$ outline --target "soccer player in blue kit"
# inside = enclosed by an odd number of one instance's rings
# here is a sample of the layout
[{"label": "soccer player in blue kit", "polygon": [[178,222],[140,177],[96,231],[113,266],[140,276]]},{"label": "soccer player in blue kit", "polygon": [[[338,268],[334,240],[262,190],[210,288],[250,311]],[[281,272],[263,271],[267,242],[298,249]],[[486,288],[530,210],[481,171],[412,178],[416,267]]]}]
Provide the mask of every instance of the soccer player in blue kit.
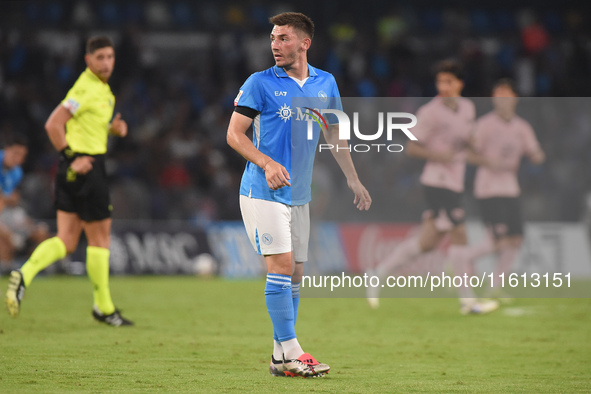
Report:
[{"label": "soccer player in blue kit", "polygon": [[24,162],[28,152],[27,142],[25,137],[18,135],[8,139],[3,150],[0,150],[0,214],[5,206],[5,201],[14,197],[13,193],[23,177],[23,171],[21,166]]},{"label": "soccer player in blue kit", "polygon": [[[269,371],[274,376],[296,376],[309,377],[322,376],[329,371],[330,367],[304,352],[295,335],[295,325],[298,312],[300,283],[303,275],[303,264],[307,259],[310,226],[309,209],[312,169],[319,133],[310,140],[292,138],[292,123],[295,110],[291,108],[292,97],[309,97],[325,103],[325,108],[341,109],[340,96],[334,76],[307,64],[307,55],[314,33],[314,25],[310,18],[300,13],[288,12],[271,17],[270,21],[274,26],[270,35],[272,51],[276,65],[266,70],[252,74],[240,89],[235,101],[235,110],[231,118],[227,133],[228,144],[248,161],[241,183],[240,194],[240,207],[248,236],[256,251],[264,256],[267,267],[265,297],[274,332],[274,348]],[[354,202],[359,210],[368,210],[371,204],[371,196],[359,180],[345,141],[338,138],[338,124],[322,128],[327,143],[340,148],[331,150],[346,178],[349,187],[355,195]],[[253,124],[253,141],[245,133]]]}]

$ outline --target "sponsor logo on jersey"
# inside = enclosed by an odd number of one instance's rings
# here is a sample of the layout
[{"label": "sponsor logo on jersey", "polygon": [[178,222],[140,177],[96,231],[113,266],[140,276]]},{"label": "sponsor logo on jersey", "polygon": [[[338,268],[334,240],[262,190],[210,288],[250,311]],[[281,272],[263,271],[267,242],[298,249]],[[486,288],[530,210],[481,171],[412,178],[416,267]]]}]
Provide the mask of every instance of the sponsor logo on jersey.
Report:
[{"label": "sponsor logo on jersey", "polygon": [[64,106],[66,107],[71,114],[75,114],[76,112],[79,108],[80,104],[76,101],[74,99],[70,98],[71,99],[68,99]]},{"label": "sponsor logo on jersey", "polygon": [[275,112],[278,114],[279,118],[285,122],[286,122],[291,119],[292,113],[291,107],[286,105],[288,104],[284,104],[283,106],[279,108],[278,112]]}]

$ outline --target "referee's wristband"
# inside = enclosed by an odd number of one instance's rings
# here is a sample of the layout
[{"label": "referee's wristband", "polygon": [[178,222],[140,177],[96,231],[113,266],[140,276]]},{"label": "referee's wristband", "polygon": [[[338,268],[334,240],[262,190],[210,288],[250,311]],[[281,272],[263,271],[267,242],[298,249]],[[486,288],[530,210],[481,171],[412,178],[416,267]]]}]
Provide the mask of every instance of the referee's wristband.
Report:
[{"label": "referee's wristband", "polygon": [[65,148],[60,151],[60,157],[65,160],[68,161],[72,159],[75,155],[75,154],[69,146],[66,146]]}]

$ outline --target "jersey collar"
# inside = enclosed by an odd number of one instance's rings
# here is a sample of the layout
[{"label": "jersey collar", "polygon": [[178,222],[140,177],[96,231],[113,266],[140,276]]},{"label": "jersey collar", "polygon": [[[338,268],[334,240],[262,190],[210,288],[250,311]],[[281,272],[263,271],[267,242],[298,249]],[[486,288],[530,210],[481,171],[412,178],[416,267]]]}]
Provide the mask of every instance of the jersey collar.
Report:
[{"label": "jersey collar", "polygon": [[107,85],[108,84],[104,82],[95,74],[87,67],[84,72],[85,72],[88,77],[94,81],[101,82],[99,83]]},{"label": "jersey collar", "polygon": [[[289,76],[285,71],[284,69],[275,65],[274,67],[273,65],[273,70],[276,76],[282,78],[289,78]],[[309,77],[314,77],[318,75],[315,69],[315,68],[308,64],[307,65],[308,67]]]}]

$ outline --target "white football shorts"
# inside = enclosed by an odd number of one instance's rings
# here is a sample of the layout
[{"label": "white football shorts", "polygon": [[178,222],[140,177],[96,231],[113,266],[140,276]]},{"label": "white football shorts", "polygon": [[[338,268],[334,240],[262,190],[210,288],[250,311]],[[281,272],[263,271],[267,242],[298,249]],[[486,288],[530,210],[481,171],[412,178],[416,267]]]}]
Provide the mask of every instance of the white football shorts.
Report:
[{"label": "white football shorts", "polygon": [[271,255],[285,253],[293,251],[296,262],[305,262],[308,258],[308,245],[310,233],[310,227],[309,204],[298,206],[290,206],[282,203],[252,198],[240,194],[240,207],[247,234],[256,252],[263,255]]}]

